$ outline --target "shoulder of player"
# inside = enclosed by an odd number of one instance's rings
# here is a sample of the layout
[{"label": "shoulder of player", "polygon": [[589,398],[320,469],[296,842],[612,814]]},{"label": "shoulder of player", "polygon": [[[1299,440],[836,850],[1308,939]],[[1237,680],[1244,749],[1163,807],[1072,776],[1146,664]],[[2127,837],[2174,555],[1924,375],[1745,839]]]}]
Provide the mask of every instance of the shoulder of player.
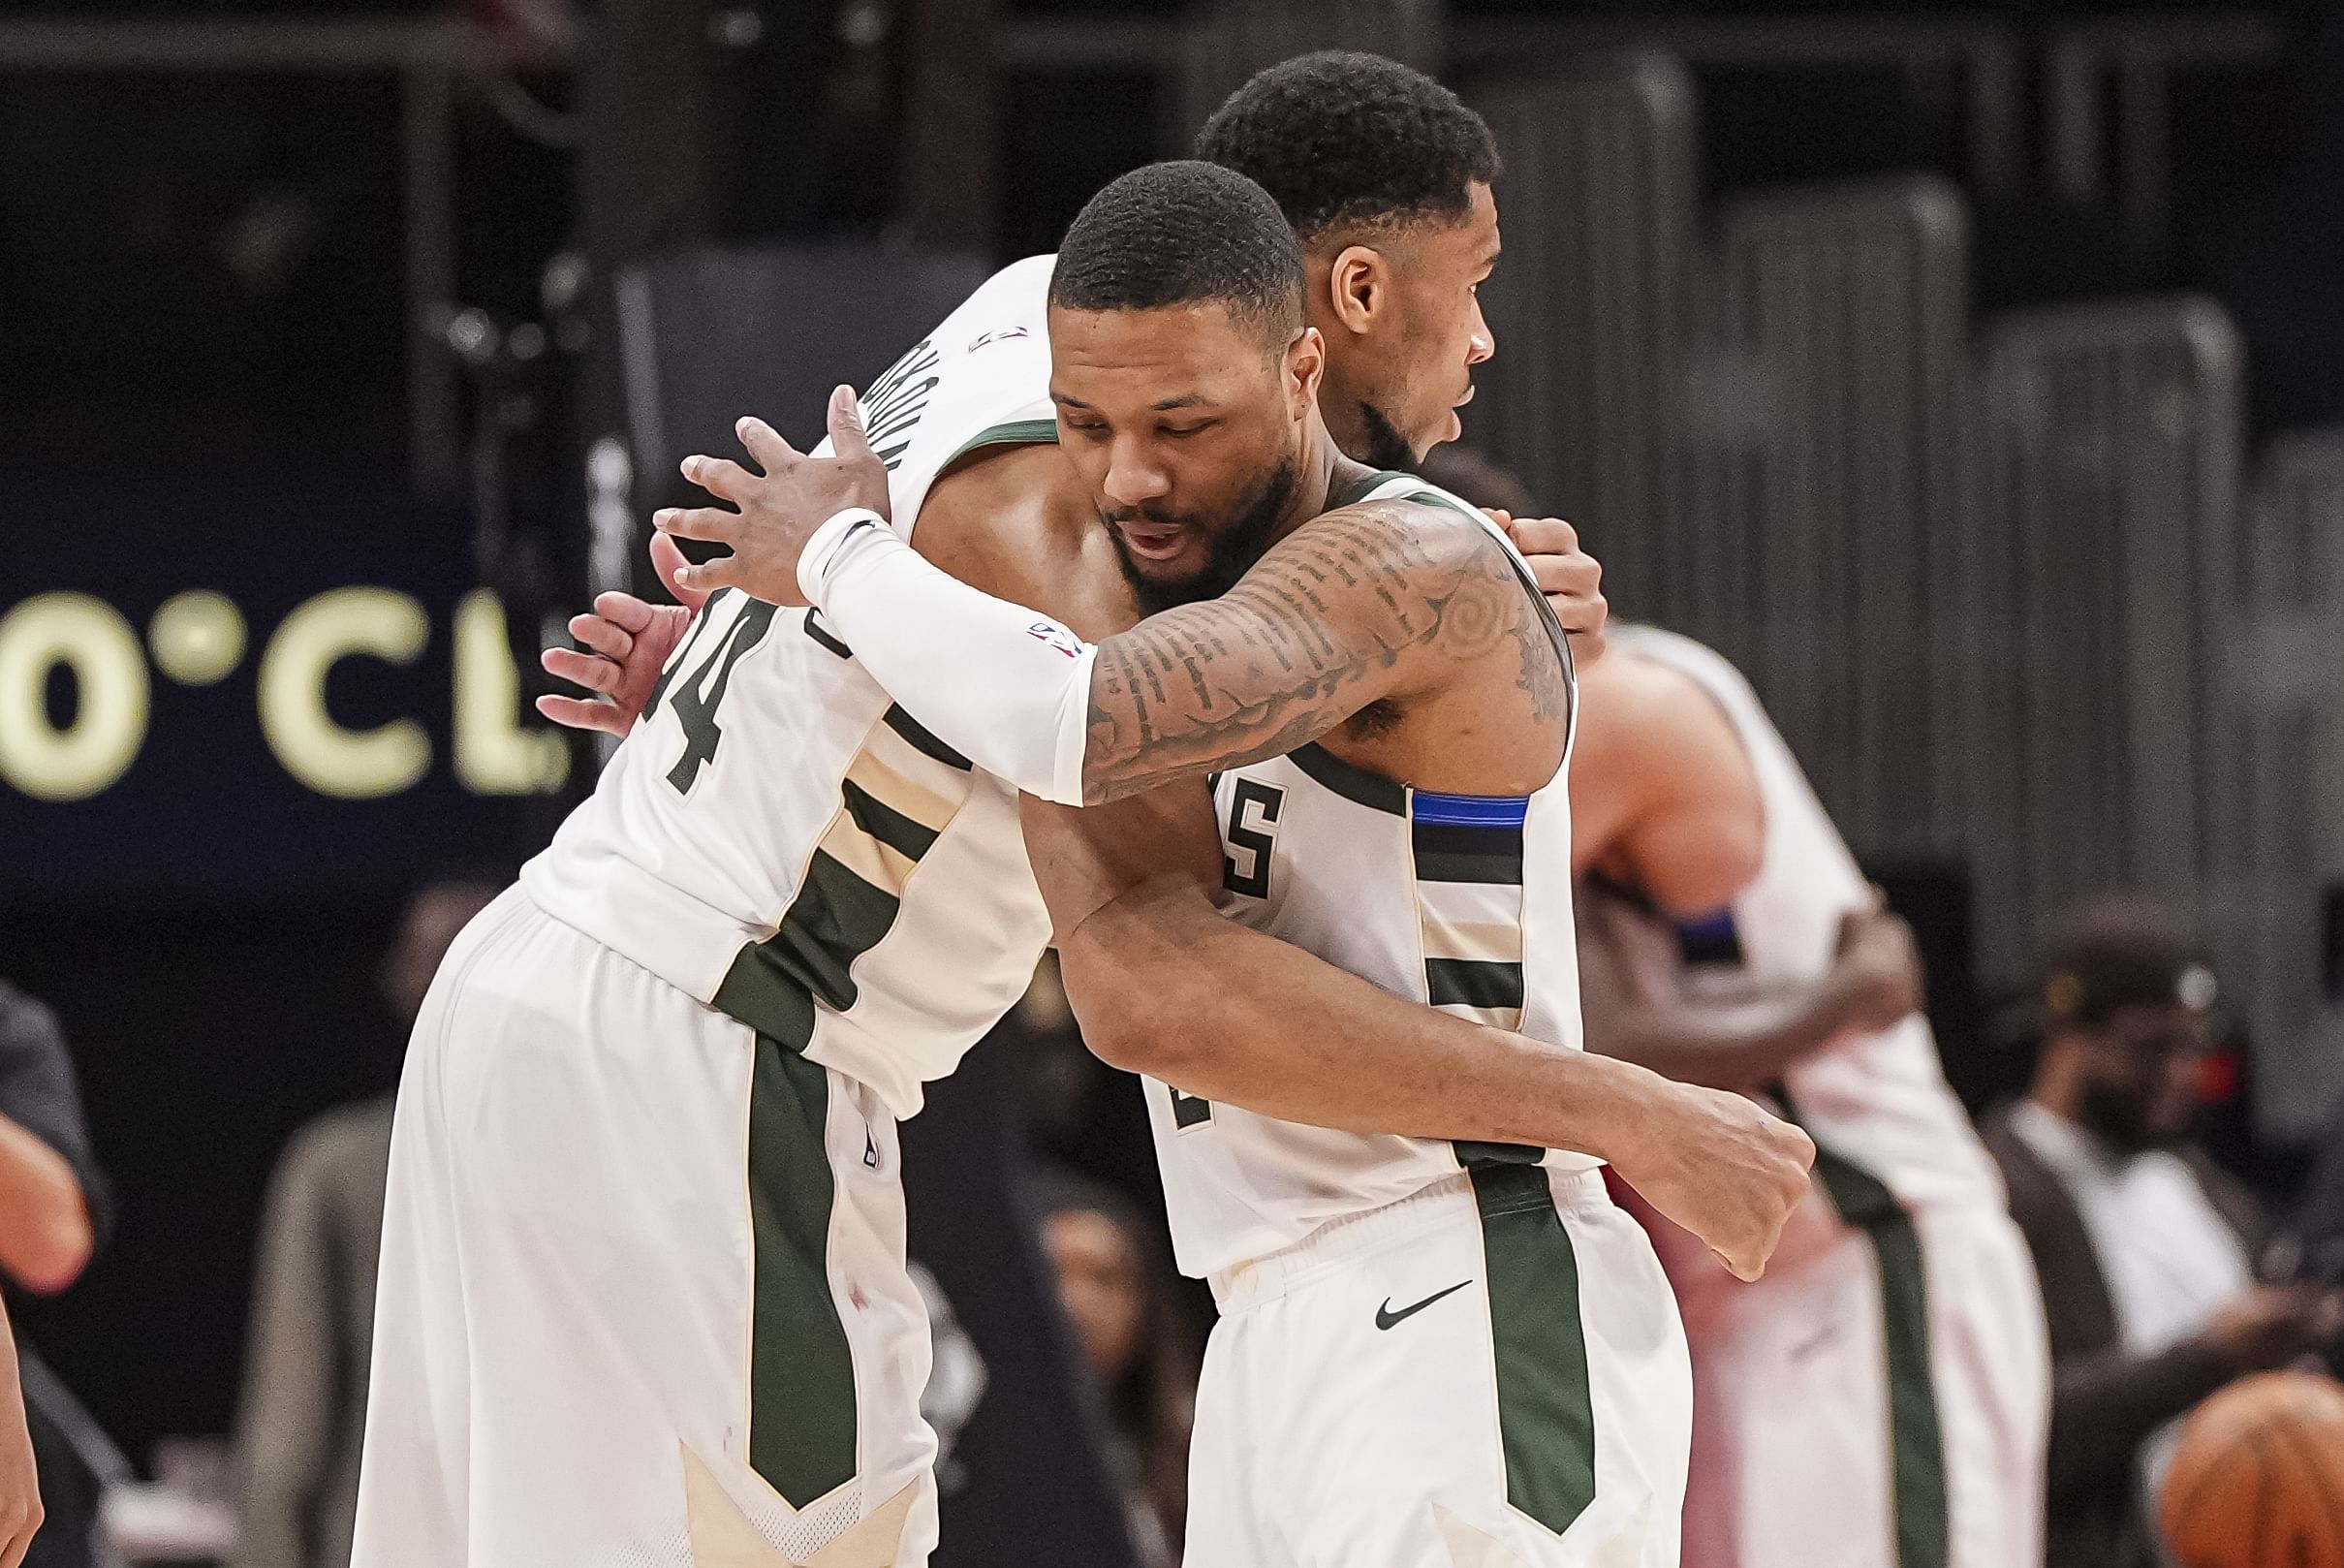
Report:
[{"label": "shoulder of player", "polygon": [[1728,716],[1699,681],[1671,665],[1617,646],[1578,674],[1579,715],[1574,770],[1583,768],[1596,780],[1631,781],[1652,794],[1678,798],[1709,792],[1755,792],[1755,776],[1748,755]]},{"label": "shoulder of player", "polygon": [[1038,548],[1053,548],[1064,543],[1056,537],[1049,498],[1063,464],[1053,448],[1039,444],[982,449],[949,466],[927,492],[912,534],[915,547],[929,561],[973,586],[1006,596],[1026,575],[1021,564]]},{"label": "shoulder of player", "polygon": [[1388,497],[1360,501],[1328,510],[1299,526],[1264,558],[1274,556],[1375,565],[1420,577],[1428,583],[1478,579],[1516,581],[1504,547],[1483,522],[1443,501],[1430,498]]}]

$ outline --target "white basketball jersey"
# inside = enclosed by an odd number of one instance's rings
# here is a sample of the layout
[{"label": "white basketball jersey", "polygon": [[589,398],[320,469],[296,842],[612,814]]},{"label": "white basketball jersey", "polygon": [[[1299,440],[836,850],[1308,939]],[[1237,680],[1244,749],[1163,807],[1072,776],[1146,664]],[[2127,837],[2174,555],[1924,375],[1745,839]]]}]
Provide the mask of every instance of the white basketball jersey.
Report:
[{"label": "white basketball jersey", "polygon": [[[1829,971],[1842,917],[1869,900],[1868,882],[1747,680],[1721,654],[1677,634],[1642,626],[1614,628],[1609,636],[1615,645],[1672,667],[1690,677],[1724,710],[1735,729],[1757,775],[1766,816],[1760,874],[1734,903],[1732,914],[1743,963],[1753,975],[1809,981]],[[1820,1145],[1876,1177],[1907,1211],[1943,1204],[2003,1204],[2000,1177],[1946,1081],[1927,1021],[1917,1014],[1882,1034],[1855,1036],[1801,1060],[1784,1075],[1790,1109]]]},{"label": "white basketball jersey", "polygon": [[[1214,796],[1225,841],[1225,913],[1397,994],[1461,1017],[1578,1049],[1582,1040],[1573,921],[1567,768],[1528,798],[1438,796],[1366,773],[1315,745],[1217,775]],[[1291,1123],[1193,1097],[1152,1079],[1146,1086],[1174,1246],[1184,1272],[1206,1277],[1297,1242],[1326,1223],[1403,1199],[1479,1160],[1541,1161],[1561,1170],[1586,1170],[1601,1162],[1576,1153],[1343,1132]],[[1421,499],[1452,505],[1482,522],[1481,513],[1412,476],[1382,474],[1331,500],[1330,506],[1376,498]],[[1524,589],[1540,606],[1568,669],[1568,645],[1522,566]]]},{"label": "white basketball jersey", "polygon": [[[898,709],[814,612],[777,608],[727,590],[712,599],[669,665],[641,719],[547,849],[523,867],[521,884],[546,910],[686,992],[874,1087],[898,1117],[918,1111],[924,1082],[943,1076],[1025,990],[1049,936],[1048,921],[1024,853],[1015,791],[952,752]],[[1054,439],[1045,306],[1052,258],[1020,261],[995,275],[863,393],[868,439],[890,468],[893,524],[906,536],[932,483],[954,458],[982,444]]]}]

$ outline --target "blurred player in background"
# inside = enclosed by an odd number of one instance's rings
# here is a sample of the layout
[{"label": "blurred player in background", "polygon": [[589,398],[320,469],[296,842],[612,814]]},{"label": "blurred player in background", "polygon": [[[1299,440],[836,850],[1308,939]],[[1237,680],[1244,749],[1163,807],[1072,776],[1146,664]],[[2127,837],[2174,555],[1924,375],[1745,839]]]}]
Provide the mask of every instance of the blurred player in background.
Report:
[{"label": "blurred player in background", "polygon": [[1587,721],[1573,797],[1586,828],[1576,854],[1597,889],[1581,921],[1591,1044],[1689,1081],[1766,1094],[1818,1142],[1815,1193],[1793,1220],[1781,1261],[1759,1285],[1740,1287],[1657,1216],[1651,1222],[1684,1307],[1696,1366],[1695,1485],[1687,1515],[1687,1561],[1699,1568],[2031,1568],[2042,1559],[2042,1471],[2048,1371],[2041,1309],[2025,1246],[2007,1214],[1996,1172],[1946,1081],[1924,1018],[1908,932],[1885,912],[1746,680],[1716,653],[1667,632],[1629,626],[1588,680]]},{"label": "blurred player in background", "polygon": [[[351,1555],[394,1096],[387,1095],[327,1112],[296,1132],[273,1173],[262,1221],[236,1438],[239,1486],[237,1541],[232,1568],[344,1568]],[[411,1028],[450,943],[497,894],[494,883],[451,880],[425,885],[409,901],[382,973],[382,990],[399,1019]]]},{"label": "blurred player in background", "polygon": [[[108,1186],[97,1164],[65,1033],[51,1009],[0,980],[0,1275],[9,1291],[47,1297],[64,1291],[79,1278],[110,1227]],[[91,1424],[53,1372],[12,1337],[0,1374],[6,1393],[0,1396],[0,1568],[23,1562],[35,1568],[90,1568],[105,1550],[100,1518],[101,1471],[78,1439]]]},{"label": "blurred player in background", "polygon": [[2046,1033],[2029,1095],[1987,1122],[1986,1138],[2007,1177],[2012,1208],[2039,1265],[2056,1374],[2049,1435],[2048,1560],[2065,1568],[2142,1568],[2161,1559],[2152,1514],[2178,1418],[2231,1379],[2336,1345],[2344,1327],[2344,1295],[2333,1280],[2258,1282],[2269,1226],[2249,1193],[2187,1140],[2198,1063],[2208,1048],[2216,981],[2202,946],[2173,912],[2141,897],[2098,898],[2062,914],[2047,941],[2039,983]]}]

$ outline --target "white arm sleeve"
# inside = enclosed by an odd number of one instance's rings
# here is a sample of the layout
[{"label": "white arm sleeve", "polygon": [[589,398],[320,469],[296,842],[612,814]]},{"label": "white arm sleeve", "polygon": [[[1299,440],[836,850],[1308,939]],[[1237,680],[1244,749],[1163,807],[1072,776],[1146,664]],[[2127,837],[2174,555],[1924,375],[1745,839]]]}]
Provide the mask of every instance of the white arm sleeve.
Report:
[{"label": "white arm sleeve", "polygon": [[979,767],[1031,794],[1060,803],[1080,805],[1091,673],[1097,650],[1049,616],[971,588],[926,561],[869,510],[852,509],[829,519],[813,535],[799,560],[799,580],[806,597],[872,676],[916,721]]}]

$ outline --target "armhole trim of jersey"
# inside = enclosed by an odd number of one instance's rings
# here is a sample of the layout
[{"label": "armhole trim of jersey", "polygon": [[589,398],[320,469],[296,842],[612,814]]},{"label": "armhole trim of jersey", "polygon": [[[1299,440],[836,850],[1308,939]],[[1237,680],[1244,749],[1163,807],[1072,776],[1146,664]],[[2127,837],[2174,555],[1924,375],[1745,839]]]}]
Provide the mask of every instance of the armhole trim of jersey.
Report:
[{"label": "armhole trim of jersey", "polygon": [[939,469],[939,473],[972,453],[987,446],[1011,445],[1057,444],[1058,430],[1055,419],[1036,419],[1011,422],[985,428],[958,447]]},{"label": "armhole trim of jersey", "polygon": [[1324,510],[1330,511],[1363,502],[1374,497],[1374,492],[1383,486],[1404,480],[1419,486],[1429,484],[1420,477],[1402,470],[1382,470],[1367,473],[1331,492]]}]

